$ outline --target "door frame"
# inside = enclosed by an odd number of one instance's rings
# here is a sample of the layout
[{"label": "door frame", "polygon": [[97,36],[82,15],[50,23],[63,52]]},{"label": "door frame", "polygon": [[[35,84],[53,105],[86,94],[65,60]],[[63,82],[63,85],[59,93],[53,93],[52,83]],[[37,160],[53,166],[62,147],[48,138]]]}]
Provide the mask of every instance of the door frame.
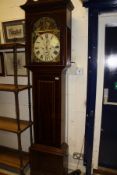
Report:
[{"label": "door frame", "polygon": [[[100,138],[101,134],[102,116],[102,110],[103,96],[104,82],[104,78],[105,60],[105,28],[107,25],[110,26],[116,23],[117,26],[117,12],[112,12],[110,13],[103,13],[99,15],[99,20],[98,18],[99,23],[98,34],[98,46],[97,63],[97,79],[96,96],[95,114],[95,122],[94,135],[94,139],[93,144],[94,142],[93,149],[93,157],[92,155],[93,161],[93,166],[94,168],[98,168],[98,157],[100,149]],[[110,102],[111,104],[113,103],[111,102]]]},{"label": "door frame", "polygon": [[87,101],[86,114],[85,133],[84,155],[84,164],[86,167],[86,175],[91,175],[92,169],[92,161],[93,151],[94,133],[95,113],[96,97],[97,76],[97,62],[98,56],[97,52],[98,46],[98,20],[99,14],[104,13],[112,12],[117,11],[117,0],[107,0],[105,3],[105,0],[100,1],[98,0],[89,0],[84,0],[83,5],[85,7],[89,9],[88,12],[88,71],[87,73],[88,77],[87,82]]}]

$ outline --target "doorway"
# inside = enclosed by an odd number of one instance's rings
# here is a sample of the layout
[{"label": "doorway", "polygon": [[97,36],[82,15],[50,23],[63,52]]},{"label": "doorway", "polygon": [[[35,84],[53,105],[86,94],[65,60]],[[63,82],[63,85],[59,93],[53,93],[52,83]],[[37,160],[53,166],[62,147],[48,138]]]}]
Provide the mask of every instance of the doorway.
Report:
[{"label": "doorway", "polygon": [[94,140],[94,144],[93,153],[94,164],[97,164],[97,166],[101,166],[109,168],[117,169],[117,13],[110,13],[99,15],[98,42],[98,51],[97,72],[97,82],[96,101],[95,122]]}]

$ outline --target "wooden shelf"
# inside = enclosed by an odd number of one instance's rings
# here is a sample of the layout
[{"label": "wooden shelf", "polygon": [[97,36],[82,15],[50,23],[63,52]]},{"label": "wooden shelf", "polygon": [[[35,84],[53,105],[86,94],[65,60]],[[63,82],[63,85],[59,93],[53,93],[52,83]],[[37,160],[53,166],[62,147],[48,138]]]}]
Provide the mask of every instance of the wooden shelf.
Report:
[{"label": "wooden shelf", "polygon": [[[30,73],[27,74],[27,84],[25,85],[20,85],[18,81],[18,75],[17,64],[18,52],[21,51],[25,51],[25,44],[19,43],[7,43],[3,44],[0,44],[0,52],[4,53],[11,52],[13,53],[13,59],[17,61],[15,62],[14,60],[13,65],[14,74],[12,75],[13,79],[13,80],[12,84],[8,84],[0,83],[0,91],[9,92],[13,92],[15,104],[15,118],[8,117],[2,116],[0,116],[0,129],[1,131],[10,132],[14,134],[16,134],[18,142],[17,141],[17,145],[18,145],[16,149],[8,148],[9,147],[0,146],[0,168],[6,169],[10,171],[17,172],[17,170],[20,175],[24,174],[24,168],[28,165],[29,161],[29,158],[28,153],[24,152],[22,149],[22,141],[21,136],[22,132],[29,128],[30,132],[30,140],[32,145],[32,126],[33,122],[31,120],[31,113],[32,115],[31,108],[31,95],[30,91],[32,87],[30,84]],[[27,119],[27,121],[21,119],[20,112],[21,108],[20,110],[19,95],[18,93],[24,90],[26,90],[28,91],[27,96],[28,100],[29,116]]]},{"label": "wooden shelf", "polygon": [[[0,164],[1,168],[3,166],[7,168],[11,168],[15,169],[13,168],[20,170],[22,168],[27,166],[29,162],[29,158],[28,153],[24,152],[20,153],[20,152],[14,149],[9,148],[1,146],[0,147]],[[20,156],[22,156],[23,165],[21,168],[20,161]]]},{"label": "wooden shelf", "polygon": [[20,121],[20,130],[18,130],[18,124],[16,119],[4,117],[0,117],[0,130],[7,131],[15,133],[20,133],[25,130],[32,125],[32,122],[21,120]]},{"label": "wooden shelf", "polygon": [[25,44],[17,43],[6,43],[4,44],[0,44],[0,49],[7,50],[7,49],[20,48],[25,48]]},{"label": "wooden shelf", "polygon": [[31,88],[31,86],[25,85],[19,85],[17,86],[13,84],[0,84],[0,91],[9,91],[14,92],[21,91],[26,89]]}]

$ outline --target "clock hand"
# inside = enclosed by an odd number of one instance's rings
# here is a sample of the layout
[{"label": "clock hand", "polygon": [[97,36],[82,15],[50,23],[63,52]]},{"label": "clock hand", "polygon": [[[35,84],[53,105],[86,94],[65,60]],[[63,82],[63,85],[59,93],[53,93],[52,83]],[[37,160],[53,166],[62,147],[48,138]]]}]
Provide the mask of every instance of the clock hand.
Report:
[{"label": "clock hand", "polygon": [[46,61],[48,61],[50,57],[50,47],[49,49],[50,42],[47,34],[45,35],[46,39],[46,52],[45,50],[46,57]]}]

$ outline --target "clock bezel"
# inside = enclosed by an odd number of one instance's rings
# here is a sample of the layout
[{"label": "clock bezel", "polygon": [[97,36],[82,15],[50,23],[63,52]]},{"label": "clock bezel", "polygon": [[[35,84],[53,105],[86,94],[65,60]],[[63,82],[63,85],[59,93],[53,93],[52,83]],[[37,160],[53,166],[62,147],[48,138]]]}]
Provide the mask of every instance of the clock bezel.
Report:
[{"label": "clock bezel", "polygon": [[[59,62],[60,58],[60,39],[54,34],[50,32],[46,32],[42,33],[38,34],[38,35],[35,40],[33,44],[32,42],[32,50],[33,48],[32,53],[32,58],[34,62],[47,62],[45,63],[52,62]],[[52,43],[52,39],[54,42],[54,38],[56,43]],[[43,42],[42,45],[37,43],[41,43],[41,41]],[[46,44],[48,42],[48,47],[47,44],[45,46],[45,42]],[[49,37],[44,36],[46,35]],[[47,39],[48,37],[48,40]]]}]

